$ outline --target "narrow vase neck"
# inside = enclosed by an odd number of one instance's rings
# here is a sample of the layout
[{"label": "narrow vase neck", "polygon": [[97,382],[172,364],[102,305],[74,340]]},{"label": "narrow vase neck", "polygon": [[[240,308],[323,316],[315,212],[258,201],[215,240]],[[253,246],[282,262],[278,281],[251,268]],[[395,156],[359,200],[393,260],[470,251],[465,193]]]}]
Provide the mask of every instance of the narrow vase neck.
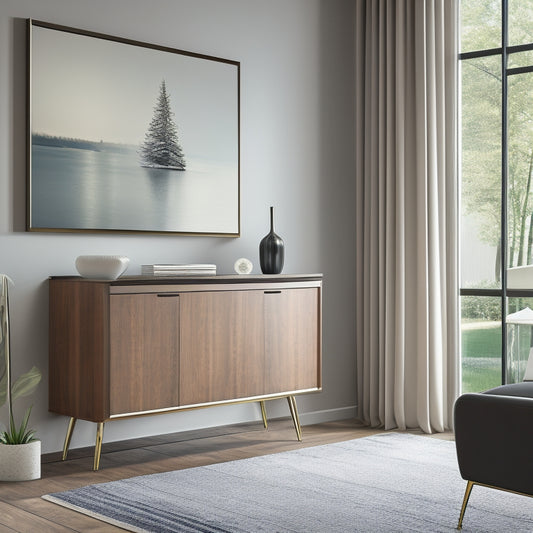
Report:
[{"label": "narrow vase neck", "polygon": [[274,223],[273,216],[274,218],[273,212],[274,214],[274,209],[272,205],[270,208],[270,231],[273,232],[274,232]]}]

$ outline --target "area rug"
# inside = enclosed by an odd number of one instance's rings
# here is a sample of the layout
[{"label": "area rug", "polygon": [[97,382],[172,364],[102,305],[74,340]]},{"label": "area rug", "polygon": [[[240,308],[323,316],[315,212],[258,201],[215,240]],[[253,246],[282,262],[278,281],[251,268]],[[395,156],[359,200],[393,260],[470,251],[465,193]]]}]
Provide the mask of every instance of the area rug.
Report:
[{"label": "area rug", "polygon": [[[396,532],[453,532],[456,526],[466,483],[462,480],[458,471],[454,443],[425,436],[391,433],[342,442],[247,459],[87,486],[82,488],[43,496],[45,499],[135,532],[274,533]],[[533,499],[517,495],[474,486],[463,524],[463,532],[533,532]]]}]

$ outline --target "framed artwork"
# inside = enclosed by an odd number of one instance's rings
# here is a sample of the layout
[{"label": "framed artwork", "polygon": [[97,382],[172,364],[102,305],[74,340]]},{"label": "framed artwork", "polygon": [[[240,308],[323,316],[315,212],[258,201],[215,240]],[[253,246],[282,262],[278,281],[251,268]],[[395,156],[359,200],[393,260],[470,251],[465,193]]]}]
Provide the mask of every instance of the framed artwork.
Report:
[{"label": "framed artwork", "polygon": [[47,23],[29,19],[28,24],[28,124],[27,231],[167,233],[239,237],[240,233],[240,68],[239,62]]}]

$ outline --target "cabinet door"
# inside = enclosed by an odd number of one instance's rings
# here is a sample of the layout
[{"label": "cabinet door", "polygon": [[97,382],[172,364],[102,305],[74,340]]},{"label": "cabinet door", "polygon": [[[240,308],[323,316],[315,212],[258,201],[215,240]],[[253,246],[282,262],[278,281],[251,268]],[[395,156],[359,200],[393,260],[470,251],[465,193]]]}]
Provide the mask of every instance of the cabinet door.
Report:
[{"label": "cabinet door", "polygon": [[188,405],[236,399],[264,394],[264,340],[263,317],[263,291],[231,291],[190,293],[181,295],[181,311],[180,332],[181,338],[180,361],[180,405]]},{"label": "cabinet door", "polygon": [[290,289],[278,291],[265,291],[265,377],[267,394],[321,388],[320,295],[318,288],[306,288],[304,289]]},{"label": "cabinet door", "polygon": [[179,398],[178,389],[179,354],[179,295],[135,294],[122,294],[110,296],[110,410],[112,415],[145,411],[177,406]]}]

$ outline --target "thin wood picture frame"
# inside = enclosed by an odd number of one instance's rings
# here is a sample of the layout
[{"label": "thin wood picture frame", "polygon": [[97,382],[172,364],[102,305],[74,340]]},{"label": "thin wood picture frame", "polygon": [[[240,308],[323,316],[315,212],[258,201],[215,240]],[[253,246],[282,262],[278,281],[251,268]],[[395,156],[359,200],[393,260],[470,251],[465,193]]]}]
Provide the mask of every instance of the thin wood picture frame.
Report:
[{"label": "thin wood picture frame", "polygon": [[28,20],[27,230],[44,232],[143,233],[240,237],[240,62],[34,20]]}]

